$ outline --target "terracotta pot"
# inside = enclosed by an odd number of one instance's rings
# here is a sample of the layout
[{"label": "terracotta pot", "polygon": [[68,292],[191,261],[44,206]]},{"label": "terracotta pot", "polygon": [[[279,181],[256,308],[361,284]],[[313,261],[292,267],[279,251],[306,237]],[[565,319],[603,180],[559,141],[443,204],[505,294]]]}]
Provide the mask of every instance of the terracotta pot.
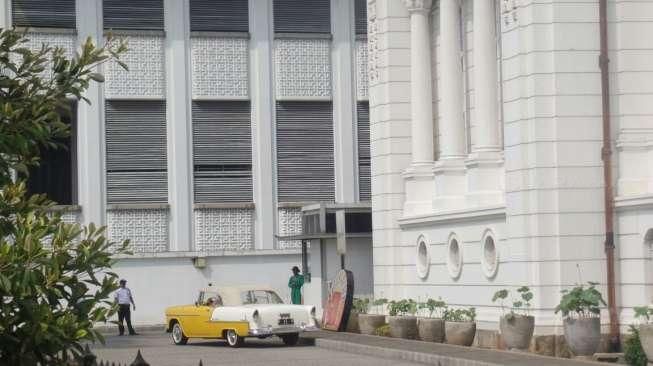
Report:
[{"label": "terracotta pot", "polygon": [[361,334],[374,335],[377,328],[382,327],[385,323],[385,315],[367,314],[358,314],[358,321],[359,329]]},{"label": "terracotta pot", "polygon": [[445,335],[444,328],[444,320],[436,318],[419,318],[417,323],[419,339],[423,341],[440,343],[444,342]]},{"label": "terracotta pot", "polygon": [[601,341],[600,324],[600,318],[596,317],[592,318],[564,319],[563,323],[564,329],[565,339],[570,349],[575,356],[592,356],[597,350]]},{"label": "terracotta pot", "polygon": [[445,321],[445,340],[447,344],[457,345],[464,346],[471,346],[474,340],[476,331],[476,322],[455,322]]},{"label": "terracotta pot", "polygon": [[644,324],[639,326],[639,332],[641,345],[648,359],[649,363],[653,362],[653,324]]},{"label": "terracotta pot", "polygon": [[358,333],[360,332],[359,325],[359,321],[358,319],[359,313],[352,311],[351,310],[348,320],[346,328],[346,331],[352,333]]},{"label": "terracotta pot", "polygon": [[413,339],[417,338],[417,318],[414,316],[390,316],[388,321],[390,328],[390,336],[394,338]]},{"label": "terracotta pot", "polygon": [[521,350],[526,350],[529,348],[534,329],[534,317],[532,316],[519,315],[515,314],[510,314],[501,317],[500,322],[500,328],[502,337],[508,349]]}]

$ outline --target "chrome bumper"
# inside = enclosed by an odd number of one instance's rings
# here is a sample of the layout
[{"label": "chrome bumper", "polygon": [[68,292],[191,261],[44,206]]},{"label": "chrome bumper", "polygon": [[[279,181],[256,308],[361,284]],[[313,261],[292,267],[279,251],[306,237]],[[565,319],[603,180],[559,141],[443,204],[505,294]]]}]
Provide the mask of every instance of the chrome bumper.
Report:
[{"label": "chrome bumper", "polygon": [[315,331],[319,330],[318,326],[312,325],[302,325],[298,327],[285,327],[281,328],[265,327],[258,328],[249,330],[249,336],[259,337],[268,336],[279,334],[297,333]]}]

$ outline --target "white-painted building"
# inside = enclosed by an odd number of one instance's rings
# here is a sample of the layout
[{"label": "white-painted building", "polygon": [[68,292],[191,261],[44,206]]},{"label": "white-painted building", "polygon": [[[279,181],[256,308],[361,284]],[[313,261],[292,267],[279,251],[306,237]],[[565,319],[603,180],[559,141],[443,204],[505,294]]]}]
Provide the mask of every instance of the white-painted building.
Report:
[{"label": "white-painted building", "polygon": [[[114,270],[127,281],[137,301],[136,323],[162,323],[164,307],[193,302],[198,290],[210,283],[218,285],[264,284],[276,287],[282,297],[289,299],[288,279],[292,265],[302,266],[301,241],[280,239],[302,233],[302,206],[321,202],[362,208],[370,206],[370,173],[365,0],[0,0],[0,27],[29,27],[29,47],[40,48],[42,43],[63,47],[69,56],[89,37],[101,43],[108,31],[128,41],[129,50],[122,58],[129,68],[128,73],[112,62],[99,66],[107,81],[102,84],[92,84],[86,95],[92,104],[76,103],[69,151],[46,152],[42,167],[34,171],[30,179],[31,192],[44,192],[61,204],[65,220],[106,225],[110,241],[130,240],[134,255],[120,258]],[[341,265],[334,241],[321,245],[318,240],[310,246],[311,282],[305,286],[305,303],[320,303],[330,274]],[[351,240],[347,267],[360,268],[358,294],[372,294],[371,241],[369,237]]]},{"label": "white-painted building", "polygon": [[[481,328],[496,329],[501,309],[490,301],[495,290],[529,285],[534,291],[533,313],[536,317],[536,334],[561,333],[561,319],[552,312],[560,298],[560,291],[579,282],[596,281],[607,299],[602,148],[602,88],[600,66],[599,0],[523,0],[368,0],[368,25],[372,175],[374,295],[391,299],[441,297],[451,305],[476,306]],[[653,301],[653,267],[651,263],[653,238],[653,37],[653,1],[611,0],[607,3],[613,163],[616,287],[616,302],[622,333],[633,320],[632,308]],[[604,325],[609,321],[607,310],[603,315]]]}]

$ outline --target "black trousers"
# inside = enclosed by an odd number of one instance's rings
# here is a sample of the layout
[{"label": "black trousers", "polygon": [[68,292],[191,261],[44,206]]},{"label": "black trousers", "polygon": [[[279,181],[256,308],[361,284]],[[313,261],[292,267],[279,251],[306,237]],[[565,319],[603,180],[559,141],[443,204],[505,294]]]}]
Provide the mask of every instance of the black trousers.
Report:
[{"label": "black trousers", "polygon": [[118,318],[119,334],[122,335],[124,334],[124,329],[123,320],[126,320],[127,325],[129,334],[135,334],[134,330],[131,323],[131,313],[129,304],[120,304],[118,311]]}]

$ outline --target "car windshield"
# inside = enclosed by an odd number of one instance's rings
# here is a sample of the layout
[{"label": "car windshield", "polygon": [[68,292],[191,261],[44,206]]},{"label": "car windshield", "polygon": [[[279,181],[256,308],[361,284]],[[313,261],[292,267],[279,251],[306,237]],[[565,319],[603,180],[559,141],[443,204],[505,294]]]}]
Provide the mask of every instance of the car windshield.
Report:
[{"label": "car windshield", "polygon": [[206,306],[221,306],[223,305],[223,301],[221,296],[216,292],[210,291],[205,291],[200,293],[200,297],[198,303],[198,304]]},{"label": "car windshield", "polygon": [[243,305],[254,304],[283,304],[283,302],[279,296],[273,291],[265,290],[248,290],[241,292],[241,300]]}]

